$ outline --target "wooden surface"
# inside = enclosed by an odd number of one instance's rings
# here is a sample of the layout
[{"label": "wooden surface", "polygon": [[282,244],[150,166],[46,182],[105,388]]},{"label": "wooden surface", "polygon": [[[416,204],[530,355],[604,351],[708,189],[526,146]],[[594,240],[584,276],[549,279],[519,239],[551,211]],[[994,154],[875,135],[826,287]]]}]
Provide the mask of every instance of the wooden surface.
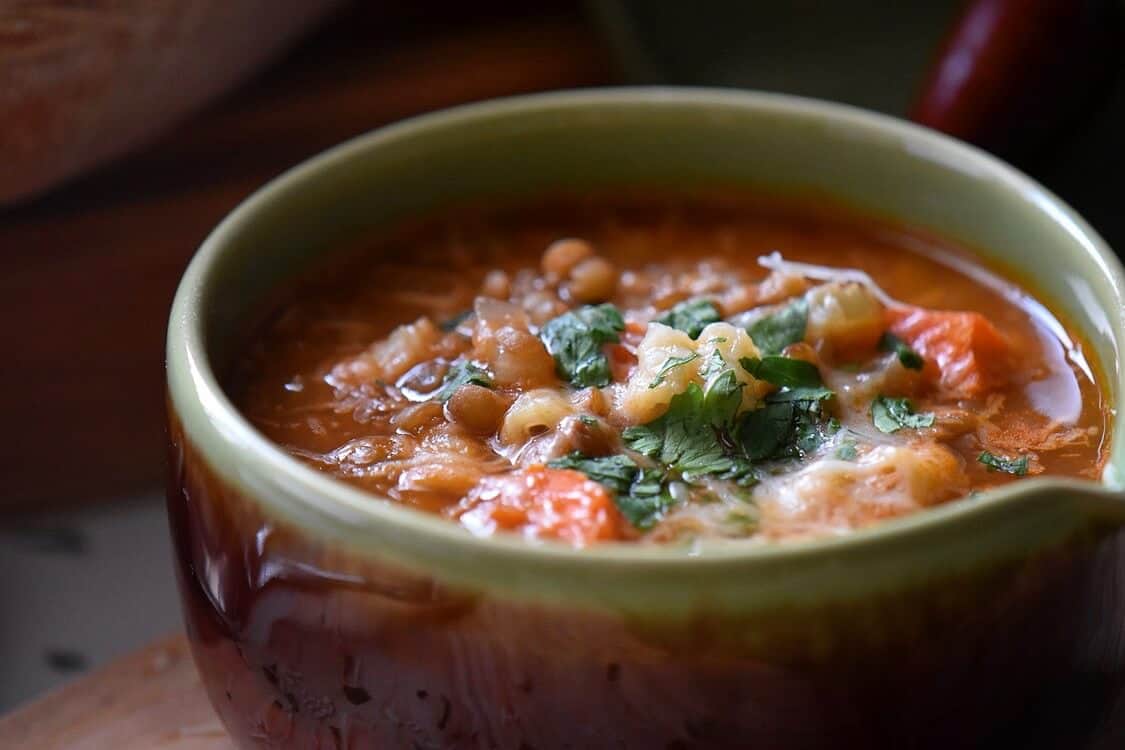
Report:
[{"label": "wooden surface", "polygon": [[336,17],[277,66],[218,105],[184,123],[149,149],[34,203],[0,212],[0,321],[0,338],[6,362],[0,369],[0,421],[8,427],[0,438],[0,509],[40,509],[159,488],[163,466],[163,346],[167,313],[176,283],[191,254],[212,227],[245,196],[281,171],[341,140],[410,115],[467,101],[529,91],[604,83],[612,78],[607,56],[590,26],[569,2],[526,5],[510,2],[481,2],[472,4],[426,3],[424,9],[390,11],[385,3],[360,3]]},{"label": "wooden surface", "polygon": [[157,642],[0,719],[0,748],[23,748],[39,750],[229,750],[234,749],[209,703],[194,666],[185,637],[176,635]]}]

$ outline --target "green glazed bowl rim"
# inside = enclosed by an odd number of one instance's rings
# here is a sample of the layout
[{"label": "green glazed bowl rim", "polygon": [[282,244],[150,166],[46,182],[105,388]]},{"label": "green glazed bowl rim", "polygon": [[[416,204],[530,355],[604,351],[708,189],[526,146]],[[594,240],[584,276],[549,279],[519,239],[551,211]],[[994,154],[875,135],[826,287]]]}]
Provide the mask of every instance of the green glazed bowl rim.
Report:
[{"label": "green glazed bowl rim", "polygon": [[[1073,209],[1023,173],[971,146],[907,122],[843,105],[781,94],[687,87],[622,87],[527,95],[471,104],[416,117],[353,138],[285,172],[245,200],[206,238],[183,276],[171,310],[167,347],[170,404],[189,440],[211,465],[228,467],[219,473],[263,505],[305,529],[320,532],[358,549],[444,570],[455,578],[478,579],[503,572],[535,582],[547,571],[573,576],[575,587],[608,571],[641,575],[666,574],[686,586],[696,574],[732,563],[774,571],[800,564],[821,565],[851,558],[922,555],[926,546],[944,545],[947,553],[960,546],[956,538],[973,527],[1069,497],[1072,511],[1086,518],[1106,518],[1114,525],[1125,523],[1125,496],[1120,468],[1110,465],[1100,482],[1055,478],[1032,478],[985,493],[969,502],[956,501],[836,537],[778,543],[749,543],[744,540],[705,540],[690,548],[609,542],[578,550],[555,542],[531,542],[511,533],[481,539],[445,519],[374,496],[304,465],[255,429],[227,398],[208,362],[201,309],[205,286],[214,282],[211,270],[232,237],[277,196],[299,190],[313,177],[344,168],[356,155],[375,149],[393,149],[400,139],[497,118],[518,117],[522,112],[605,106],[699,106],[701,110],[735,108],[822,118],[825,122],[875,136],[889,136],[945,163],[962,164],[999,182],[1051,216],[1095,262],[1122,307],[1107,312],[1119,348],[1125,340],[1125,272],[1107,244]],[[1116,394],[1125,393],[1125,368],[1106,362],[1105,377],[1116,379]],[[1112,439],[1115,446],[1125,439],[1125,423],[1114,423]],[[478,569],[474,572],[455,570],[459,565]]]}]

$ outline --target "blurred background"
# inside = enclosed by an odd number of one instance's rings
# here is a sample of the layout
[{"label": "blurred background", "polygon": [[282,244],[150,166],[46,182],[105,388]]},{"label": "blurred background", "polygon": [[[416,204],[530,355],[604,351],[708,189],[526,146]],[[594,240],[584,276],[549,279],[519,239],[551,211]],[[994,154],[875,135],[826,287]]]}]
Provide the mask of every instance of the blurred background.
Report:
[{"label": "blurred background", "polygon": [[404,117],[472,100],[543,90],[629,83],[715,85],[780,91],[837,100],[915,120],[976,143],[1014,162],[1072,203],[1115,247],[1125,248],[1125,141],[1125,73],[1121,56],[1123,0],[886,0],[672,1],[641,0],[424,2],[401,4],[336,0],[0,0],[0,327],[4,360],[0,372],[0,658],[0,713],[179,626],[161,492],[164,457],[162,348],[168,308],[179,274],[210,228],[253,190],[294,164],[337,142]]}]

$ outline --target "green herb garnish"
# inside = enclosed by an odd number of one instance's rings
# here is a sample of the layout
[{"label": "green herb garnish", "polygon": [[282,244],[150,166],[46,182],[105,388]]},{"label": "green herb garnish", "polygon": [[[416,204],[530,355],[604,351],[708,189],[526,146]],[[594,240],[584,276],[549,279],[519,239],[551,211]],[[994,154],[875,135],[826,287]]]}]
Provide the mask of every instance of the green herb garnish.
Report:
[{"label": "green herb garnish", "polygon": [[493,382],[488,372],[471,361],[466,360],[454,364],[446,374],[441,387],[434,393],[433,398],[444,403],[453,395],[456,390],[462,386],[470,384],[481,386],[487,388],[492,388]]},{"label": "green herb garnish", "polygon": [[846,461],[854,461],[857,457],[856,441],[849,438],[840,441],[836,450],[836,458]]},{"label": "green herb garnish", "polygon": [[988,467],[989,470],[998,471],[1017,476],[1024,476],[1028,473],[1029,467],[1029,456],[1025,455],[1014,458],[999,456],[987,451],[982,451],[978,457],[978,461]]},{"label": "green herb garnish", "polygon": [[840,428],[837,421],[825,418],[822,403],[833,395],[831,390],[822,387],[785,389],[767,397],[762,407],[743,415],[737,431],[737,440],[747,458],[754,461],[804,457],[815,451]]},{"label": "green herb garnish", "polygon": [[667,359],[658,372],[656,378],[647,386],[651,389],[655,388],[662,384],[671,370],[675,368],[689,363],[701,357],[698,353],[693,353],[680,357],[671,357]]},{"label": "green herb garnish", "polygon": [[549,466],[556,468],[574,469],[582,472],[592,479],[602,484],[612,491],[619,493],[627,492],[629,488],[636,479],[640,468],[634,460],[623,454],[597,457],[589,457],[579,452],[573,452],[565,456],[550,461]]},{"label": "green herb garnish", "polygon": [[556,369],[561,377],[577,387],[600,387],[608,385],[611,379],[608,359],[602,351],[602,344],[617,342],[619,333],[624,329],[624,322],[620,312],[611,304],[602,304],[595,306],[586,306],[568,312],[549,321],[542,329],[540,335],[547,349],[555,359]]},{"label": "green herb garnish", "polygon": [[912,402],[906,398],[893,398],[880,395],[876,397],[871,406],[871,414],[875,427],[885,433],[892,433],[904,428],[918,429],[933,426],[935,416],[931,413],[915,413]]},{"label": "green herb garnish", "polygon": [[740,359],[741,366],[756,379],[765,381],[781,387],[800,388],[816,388],[823,384],[818,370],[815,365],[802,360],[773,355],[760,358],[762,359],[745,357]]},{"label": "green herb garnish", "polygon": [[653,321],[685,332],[693,339],[697,338],[702,331],[708,324],[720,321],[721,317],[714,303],[705,299],[695,299],[678,303],[658,317]]},{"label": "green herb garnish", "polygon": [[879,342],[879,350],[886,352],[892,352],[896,354],[901,364],[908,369],[921,370],[924,365],[924,359],[919,354],[903,341],[888,330],[883,335]]},{"label": "green herb garnish", "polygon": [[625,443],[634,450],[655,460],[688,482],[709,475],[747,485],[756,481],[755,472],[748,462],[727,449],[732,443],[731,433],[735,414],[741,402],[742,384],[738,382],[732,369],[712,380],[705,392],[697,383],[691,383],[685,391],[673,397],[666,413],[649,424],[627,428],[622,434]]},{"label": "green herb garnish", "polygon": [[803,340],[806,332],[808,312],[808,303],[801,297],[778,311],[752,323],[747,330],[755,344],[763,354],[771,355],[778,354],[789,345]]},{"label": "green herb garnish", "polygon": [[663,475],[659,470],[640,466],[631,458],[622,454],[598,457],[588,457],[578,452],[574,452],[563,457],[549,462],[550,467],[579,470],[604,486],[613,493],[615,504],[630,523],[641,530],[650,528],[674,502],[663,481]]}]

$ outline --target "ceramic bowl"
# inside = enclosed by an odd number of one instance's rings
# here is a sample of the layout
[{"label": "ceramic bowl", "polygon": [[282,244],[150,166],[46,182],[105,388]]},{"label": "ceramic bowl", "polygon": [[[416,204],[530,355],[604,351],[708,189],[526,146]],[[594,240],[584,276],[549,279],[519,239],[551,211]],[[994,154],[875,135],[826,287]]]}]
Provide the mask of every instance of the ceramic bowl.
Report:
[{"label": "ceramic bowl", "polygon": [[838,538],[773,545],[710,541],[691,550],[610,543],[584,550],[508,537],[478,539],[454,524],[364,493],[295,461],[241,418],[220,385],[251,321],[273,289],[354,234],[465,198],[627,184],[698,186],[734,184],[778,195],[818,195],[979,248],[984,257],[1022,270],[1034,289],[1086,338],[1112,404],[1123,392],[1125,281],[1116,257],[1080,217],[1033,181],[978,150],[902,122],[840,105],[784,96],[692,89],[620,89],[532,96],[472,105],[413,119],[352,140],[284,174],[244,202],[207,238],[183,278],[172,310],[167,352],[171,453],[169,511],[187,628],[209,696],[239,747],[617,749],[1012,746],[1116,731],[1111,708],[1123,669],[1122,525],[1125,521],[1125,440],[1118,424],[1102,481],[1031,479]]}]

